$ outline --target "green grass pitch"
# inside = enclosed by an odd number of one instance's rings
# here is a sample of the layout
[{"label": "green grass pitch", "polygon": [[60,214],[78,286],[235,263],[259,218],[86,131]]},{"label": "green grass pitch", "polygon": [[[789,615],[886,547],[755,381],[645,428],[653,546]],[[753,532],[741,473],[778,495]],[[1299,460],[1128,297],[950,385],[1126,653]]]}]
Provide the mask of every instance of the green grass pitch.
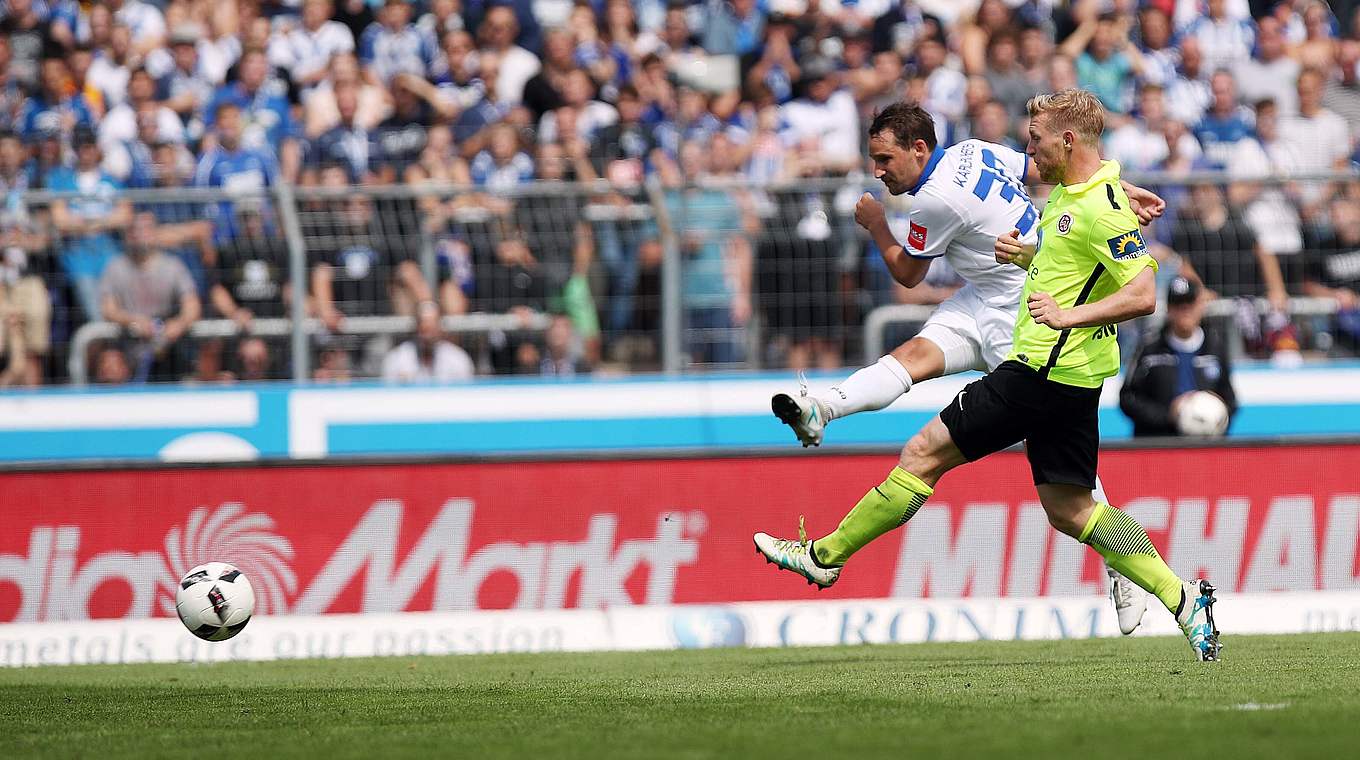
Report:
[{"label": "green grass pitch", "polygon": [[1360,633],[1283,637],[1228,637],[1221,664],[1194,663],[1183,640],[1168,638],[590,654],[501,655],[189,665],[95,666],[0,670],[0,757],[214,757],[259,759],[285,757],[771,758],[939,757],[1146,758],[1345,758],[1360,754]]}]

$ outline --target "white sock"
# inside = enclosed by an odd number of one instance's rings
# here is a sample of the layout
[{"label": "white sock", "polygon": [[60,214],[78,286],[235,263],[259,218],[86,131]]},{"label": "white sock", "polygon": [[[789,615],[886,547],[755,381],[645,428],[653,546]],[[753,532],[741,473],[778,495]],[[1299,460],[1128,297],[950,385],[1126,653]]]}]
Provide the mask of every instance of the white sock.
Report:
[{"label": "white sock", "polygon": [[828,420],[839,418],[863,411],[874,411],[885,407],[910,390],[912,380],[910,374],[895,357],[888,355],[881,358],[874,364],[857,371],[844,381],[815,396],[826,412]]}]

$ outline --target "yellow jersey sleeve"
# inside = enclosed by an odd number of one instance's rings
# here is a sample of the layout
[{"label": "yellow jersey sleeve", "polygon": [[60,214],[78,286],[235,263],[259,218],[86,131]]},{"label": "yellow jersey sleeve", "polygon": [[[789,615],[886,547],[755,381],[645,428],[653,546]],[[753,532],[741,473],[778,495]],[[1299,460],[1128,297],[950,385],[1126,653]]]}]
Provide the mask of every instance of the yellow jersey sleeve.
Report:
[{"label": "yellow jersey sleeve", "polygon": [[1120,190],[1119,195],[1125,204],[1119,209],[1112,208],[1096,219],[1089,229],[1087,250],[1092,251],[1109,274],[1113,277],[1120,287],[1124,286],[1146,267],[1157,269],[1157,262],[1153,257],[1139,227],[1136,216],[1128,209],[1126,196]]}]

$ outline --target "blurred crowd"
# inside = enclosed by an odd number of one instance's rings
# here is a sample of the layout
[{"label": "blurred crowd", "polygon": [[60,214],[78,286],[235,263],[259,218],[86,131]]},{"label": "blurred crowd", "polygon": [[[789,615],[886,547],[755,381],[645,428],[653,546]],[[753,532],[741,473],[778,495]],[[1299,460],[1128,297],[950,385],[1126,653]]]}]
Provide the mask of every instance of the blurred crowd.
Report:
[{"label": "blurred crowd", "polygon": [[[940,260],[923,286],[908,291],[893,284],[848,213],[868,177],[862,127],[877,109],[898,99],[916,99],[932,114],[943,146],[973,137],[1023,148],[1026,99],[1037,93],[1078,85],[1096,92],[1109,111],[1105,152],[1131,172],[1160,172],[1169,213],[1150,232],[1166,278],[1185,274],[1210,298],[1241,299],[1235,321],[1253,355],[1288,360],[1305,352],[1353,351],[1360,335],[1360,181],[1269,181],[1267,176],[1347,171],[1360,156],[1360,3],[1308,0],[837,0],[2,0],[0,18],[0,386],[65,381],[70,336],[87,320],[116,323],[121,335],[88,346],[91,378],[106,383],[185,379],[210,382],[288,377],[287,339],[253,334],[258,319],[286,316],[295,297],[327,328],[312,344],[315,380],[459,381],[479,373],[572,374],[658,367],[663,258],[669,244],[680,256],[685,351],[693,364],[836,368],[857,358],[858,324],[878,304],[939,302],[961,283]],[[547,330],[500,331],[456,342],[441,332],[440,317],[473,312],[550,316]],[[281,183],[297,187],[298,228],[306,249],[306,282],[289,281],[287,222],[267,191]],[[374,313],[416,317],[406,342],[355,339],[345,320]],[[1289,297],[1333,298],[1336,314],[1291,320]],[[235,320],[235,338],[187,339],[197,320]],[[1222,171],[1224,182],[1189,186],[1175,179]],[[175,192],[188,187],[220,189],[220,201]],[[124,196],[124,188],[160,189],[157,199]],[[27,200],[39,189],[63,193],[50,203]]]}]

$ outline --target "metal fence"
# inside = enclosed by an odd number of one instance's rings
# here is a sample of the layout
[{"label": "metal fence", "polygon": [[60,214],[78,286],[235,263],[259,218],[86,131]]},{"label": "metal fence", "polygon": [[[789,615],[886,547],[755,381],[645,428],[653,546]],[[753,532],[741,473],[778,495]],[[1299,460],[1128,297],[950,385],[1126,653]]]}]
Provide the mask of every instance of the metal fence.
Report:
[{"label": "metal fence", "polygon": [[[496,189],[439,184],[357,187],[323,173],[318,186],[212,190],[183,187],[81,195],[32,192],[10,199],[0,220],[5,250],[0,278],[0,384],[166,381],[223,382],[274,379],[329,382],[358,378],[447,381],[488,374],[572,375],[588,372],[680,372],[735,368],[830,368],[872,359],[916,332],[935,306],[963,283],[941,258],[922,285],[909,290],[895,284],[853,217],[854,204],[865,190],[881,194],[878,183],[865,175],[769,184],[710,174],[686,186],[532,183]],[[1168,199],[1168,214],[1143,232],[1161,263],[1160,281],[1191,270],[1218,299],[1208,312],[1237,336],[1240,354],[1265,359],[1284,348],[1320,357],[1356,354],[1360,325],[1351,296],[1360,281],[1360,180],[1352,174],[1266,179],[1215,175],[1135,177]],[[904,240],[910,196],[888,199],[890,221]],[[1158,325],[1155,318],[1124,332],[1126,344]]]}]

